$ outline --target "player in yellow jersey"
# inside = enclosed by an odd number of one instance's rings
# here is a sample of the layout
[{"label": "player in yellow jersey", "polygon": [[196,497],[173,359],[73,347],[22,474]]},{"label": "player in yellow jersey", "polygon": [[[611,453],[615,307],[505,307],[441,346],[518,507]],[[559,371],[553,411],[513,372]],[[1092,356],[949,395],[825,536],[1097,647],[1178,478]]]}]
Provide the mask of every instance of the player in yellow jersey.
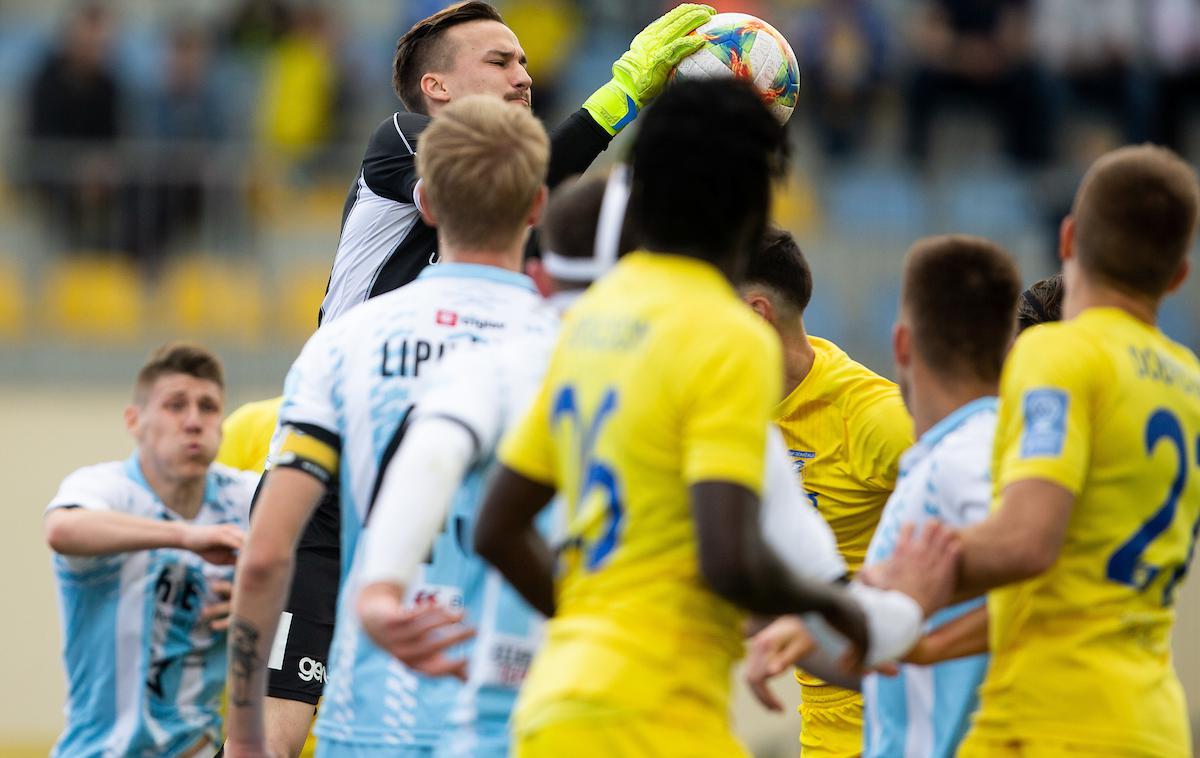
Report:
[{"label": "player in yellow jersey", "polygon": [[[744,755],[728,721],[729,669],[741,652],[739,605],[766,614],[816,608],[861,645],[862,619],[838,591],[791,577],[763,542],[759,525],[759,502],[771,410],[782,376],[778,341],[769,328],[740,302],[731,284],[765,225],[771,176],[780,162],[784,136],[752,89],[734,80],[678,82],[647,113],[632,151],[630,217],[646,249],[626,256],[569,310],[540,395],[500,448],[500,469],[485,499],[475,534],[476,549],[549,617],[544,645],[533,662],[514,715],[514,748],[517,756]],[[558,488],[565,498],[566,539],[556,558],[534,528],[534,518]]]},{"label": "player in yellow jersey", "polygon": [[1171,665],[1172,601],[1193,552],[1200,516],[1200,361],[1188,350],[1165,337],[1155,325],[1161,299],[1180,285],[1188,272],[1187,252],[1194,238],[1200,194],[1194,170],[1167,149],[1143,146],[1119,149],[1101,158],[1086,174],[1059,237],[1066,293],[1061,323],[1030,327],[1018,339],[1003,371],[994,467],[995,501],[990,519],[964,533],[960,586],[963,595],[989,590],[991,667],[980,691],[981,706],[960,756],[1106,756],[1171,758],[1192,755],[1183,691]]},{"label": "player in yellow jersey", "polygon": [[[900,455],[913,444],[913,425],[897,385],[855,361],[833,343],[808,334],[802,317],[812,295],[811,269],[790,233],[769,228],[758,251],[752,256],[740,288],[744,300],[776,330],[783,346],[784,380],[782,399],[773,412],[811,503],[830,525],[849,571],[858,572],[881,514],[896,481]],[[802,685],[802,754],[806,757],[848,758],[862,754],[862,695],[828,683],[797,669],[797,679]]]},{"label": "player in yellow jersey", "polygon": [[282,402],[282,396],[246,403],[238,408],[226,418],[222,425],[222,442],[217,455],[217,462],[239,469],[262,472],[265,468],[271,439],[277,425],[279,408]]}]

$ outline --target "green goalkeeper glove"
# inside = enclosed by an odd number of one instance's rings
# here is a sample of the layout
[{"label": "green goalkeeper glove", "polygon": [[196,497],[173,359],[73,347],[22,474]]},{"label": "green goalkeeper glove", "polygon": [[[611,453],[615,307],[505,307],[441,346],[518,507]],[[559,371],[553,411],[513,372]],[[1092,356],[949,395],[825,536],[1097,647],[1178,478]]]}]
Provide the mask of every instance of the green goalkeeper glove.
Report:
[{"label": "green goalkeeper glove", "polygon": [[670,73],[680,61],[700,49],[706,42],[698,35],[689,36],[691,32],[708,21],[715,13],[714,9],[706,5],[683,3],[653,22],[632,39],[629,50],[612,65],[613,78],[589,97],[583,106],[602,127],[612,135],[616,134],[634,119],[641,108],[655,98],[662,90]]}]

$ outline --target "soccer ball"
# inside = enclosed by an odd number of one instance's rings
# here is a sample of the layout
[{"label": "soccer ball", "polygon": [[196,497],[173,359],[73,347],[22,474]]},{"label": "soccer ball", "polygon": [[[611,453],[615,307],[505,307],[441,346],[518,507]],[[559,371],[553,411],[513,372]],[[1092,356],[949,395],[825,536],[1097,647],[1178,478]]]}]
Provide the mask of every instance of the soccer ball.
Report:
[{"label": "soccer ball", "polygon": [[796,58],[787,40],[771,25],[752,15],[740,13],[720,13],[691,33],[705,37],[706,45],[679,63],[672,77],[686,79],[734,76],[752,82],[781,123],[787,122],[796,106],[800,84],[800,74]]}]

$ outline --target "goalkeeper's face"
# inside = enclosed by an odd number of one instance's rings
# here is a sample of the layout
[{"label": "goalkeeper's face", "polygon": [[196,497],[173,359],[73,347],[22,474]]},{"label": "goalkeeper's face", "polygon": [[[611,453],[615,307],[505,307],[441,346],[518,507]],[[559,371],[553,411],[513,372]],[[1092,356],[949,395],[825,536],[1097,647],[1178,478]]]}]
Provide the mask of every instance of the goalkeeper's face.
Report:
[{"label": "goalkeeper's face", "polygon": [[223,405],[223,391],[215,382],[180,373],[173,373],[160,376],[150,388],[142,402],[136,402],[127,411],[126,421],[130,431],[137,441],[140,458],[143,464],[173,479],[192,479],[204,476],[215,458],[221,438],[221,421]]},{"label": "goalkeeper's face", "polygon": [[516,36],[506,25],[490,20],[480,20],[460,24],[446,31],[446,41],[451,52],[451,62],[448,71],[440,74],[446,102],[469,95],[481,94],[498,96],[518,106],[530,107],[532,80],[526,68],[526,56]]}]

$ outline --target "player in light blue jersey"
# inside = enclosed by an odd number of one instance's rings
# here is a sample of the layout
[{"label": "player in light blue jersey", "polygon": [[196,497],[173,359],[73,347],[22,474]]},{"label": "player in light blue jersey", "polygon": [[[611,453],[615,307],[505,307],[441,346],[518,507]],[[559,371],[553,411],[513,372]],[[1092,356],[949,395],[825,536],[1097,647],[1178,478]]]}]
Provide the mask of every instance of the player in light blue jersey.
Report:
[{"label": "player in light blue jersey", "polygon": [[[902,456],[899,479],[868,550],[867,564],[876,564],[891,558],[902,531],[935,519],[960,530],[986,518],[993,492],[990,473],[1000,371],[1012,336],[1020,280],[1009,256],[994,244],[976,237],[946,236],[917,241],[906,257],[899,319],[894,331],[893,346],[901,392],[914,420],[918,442]],[[894,677],[873,673],[864,678],[864,755],[868,758],[948,758],[955,754],[978,704],[977,691],[987,669],[988,655],[978,654],[928,665],[901,663]],[[928,619],[927,628],[938,629],[983,607],[982,597],[943,609]]]},{"label": "player in light blue jersey", "polygon": [[[328,681],[317,722],[318,756],[429,756],[446,729],[445,719],[462,684],[451,678],[433,678],[399,663],[364,635],[352,610],[354,571],[357,541],[378,494],[382,475],[406,431],[405,420],[417,398],[435,383],[434,363],[463,344],[503,341],[553,332],[556,321],[529,278],[519,273],[528,228],[537,221],[544,203],[548,140],[542,127],[527,111],[508,107],[497,99],[480,96],[455,101],[424,131],[418,162],[423,181],[417,191],[423,215],[438,228],[440,264],[423,272],[414,283],[364,303],[312,336],[288,376],[279,420],[284,430],[275,450],[242,560],[230,639],[230,717],[226,756],[264,755],[262,712],[265,676],[298,536],[327,486],[337,486],[342,501],[342,591],[328,669]],[[414,593],[425,601],[411,611],[422,623],[446,628],[442,646],[462,640],[468,633],[457,627],[464,601],[462,568],[470,541],[457,522],[441,533]]]},{"label": "player in light blue jersey", "polygon": [[[496,444],[505,430],[537,391],[557,335],[549,333],[454,355],[441,366],[436,388],[420,400],[404,442],[389,466],[363,542],[358,609],[365,631],[382,647],[415,668],[430,663],[410,654],[418,638],[405,608],[413,601],[409,588],[420,583],[420,566],[445,524],[472,535],[483,485],[492,468]],[[509,721],[518,690],[540,641],[542,619],[499,574],[470,550],[463,561],[465,622],[478,631],[464,652],[467,660],[445,661],[444,667],[460,672],[466,663],[467,680],[448,719],[450,726],[437,749],[438,756],[507,756],[509,744]],[[556,310],[564,311],[602,269],[609,250],[619,255],[634,248],[631,234],[621,228],[626,190],[619,171],[610,183],[601,178],[582,179],[555,192],[542,225],[543,260],[530,262],[531,273]],[[546,511],[541,526],[547,536],[553,531],[551,510]],[[598,245],[606,255],[592,255]]]},{"label": "player in light blue jersey", "polygon": [[125,411],[126,426],[138,445],[130,458],[81,468],[68,476],[47,508],[44,523],[59,589],[68,690],[65,729],[51,755],[67,758],[98,756],[164,756],[170,758],[210,755],[219,741],[221,722],[218,707],[225,676],[225,632],[235,553],[241,544],[258,475],[213,464],[219,443],[224,390],[221,365],[215,356],[198,347],[173,343],[156,351],[138,373],[133,402]]}]

